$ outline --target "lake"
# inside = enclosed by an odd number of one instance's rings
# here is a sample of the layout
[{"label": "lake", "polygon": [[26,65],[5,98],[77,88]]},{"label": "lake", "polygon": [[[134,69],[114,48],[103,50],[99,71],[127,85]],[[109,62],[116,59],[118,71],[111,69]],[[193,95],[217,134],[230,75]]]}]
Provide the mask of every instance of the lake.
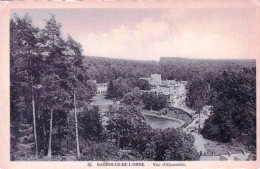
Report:
[{"label": "lake", "polygon": [[177,128],[183,125],[182,124],[182,123],[173,119],[169,119],[162,117],[151,115],[146,114],[144,115],[147,122],[152,128],[157,129],[175,128]]}]

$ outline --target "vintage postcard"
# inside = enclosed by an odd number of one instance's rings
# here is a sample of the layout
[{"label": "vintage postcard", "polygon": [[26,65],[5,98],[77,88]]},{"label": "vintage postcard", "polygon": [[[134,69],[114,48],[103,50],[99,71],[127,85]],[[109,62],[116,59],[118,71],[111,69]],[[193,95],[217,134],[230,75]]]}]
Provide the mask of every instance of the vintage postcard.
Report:
[{"label": "vintage postcard", "polygon": [[259,80],[260,2],[247,0],[227,0],[213,1],[209,0],[171,1],[135,1],[23,1],[0,1],[0,30],[1,34],[0,79],[0,125],[0,169],[25,168],[101,168],[139,168],[214,169],[260,169],[258,149],[259,149],[259,120],[257,114],[258,97],[257,82]]}]

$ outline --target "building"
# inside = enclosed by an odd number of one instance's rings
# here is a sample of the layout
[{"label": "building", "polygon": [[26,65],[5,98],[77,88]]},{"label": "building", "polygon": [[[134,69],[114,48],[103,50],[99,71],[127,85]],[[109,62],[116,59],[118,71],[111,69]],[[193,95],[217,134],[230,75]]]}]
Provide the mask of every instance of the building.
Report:
[{"label": "building", "polygon": [[147,80],[151,85],[156,86],[162,85],[161,75],[159,74],[151,74],[151,77],[149,78],[141,78],[139,79]]},{"label": "building", "polygon": [[96,84],[97,90],[95,94],[98,95],[106,95],[107,93],[108,83],[97,83],[97,81],[95,80],[88,80],[88,82],[91,82]]},{"label": "building", "polygon": [[97,90],[96,95],[106,95],[107,93],[108,83],[97,83],[96,86],[97,86]]},{"label": "building", "polygon": [[178,82],[175,80],[166,80],[168,79],[162,81],[162,85],[169,85],[167,86],[172,85],[176,85]]},{"label": "building", "polygon": [[151,77],[149,78],[139,78],[145,80],[146,80],[153,86],[150,91],[142,91],[145,92],[149,92],[157,94],[163,94],[167,96],[168,96],[168,102],[170,105],[175,103],[178,98],[180,98],[180,93],[179,91],[182,86],[185,85],[185,82],[182,82],[174,80],[161,80],[161,75],[159,74],[151,74]]},{"label": "building", "polygon": [[146,80],[153,86],[177,86],[185,82],[182,82],[174,80],[163,80],[161,79],[161,75],[159,74],[151,74],[151,77],[147,78],[138,78],[141,79]]},{"label": "building", "polygon": [[163,84],[162,83],[161,79],[161,75],[159,74],[151,74],[150,84],[156,86]]},{"label": "building", "polygon": [[233,153],[227,152],[229,153],[225,155],[213,156],[215,155],[211,156],[202,156],[200,157],[200,161],[248,161],[253,160],[252,156],[254,156],[254,155],[250,153],[246,153],[245,151],[240,152],[242,153],[237,153],[231,154]]},{"label": "building", "polygon": [[157,94],[162,94],[167,96],[168,98],[167,102],[169,106],[170,105],[175,103],[178,96],[178,88],[177,88],[174,86],[154,86],[156,87],[152,87],[151,90],[147,91],[143,90],[140,91],[144,93],[147,92]]}]

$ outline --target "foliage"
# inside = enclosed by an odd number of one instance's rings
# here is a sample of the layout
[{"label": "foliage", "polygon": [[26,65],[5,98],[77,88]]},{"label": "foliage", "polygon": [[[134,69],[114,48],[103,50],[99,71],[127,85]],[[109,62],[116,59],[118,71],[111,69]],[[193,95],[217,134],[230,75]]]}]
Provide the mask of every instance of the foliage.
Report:
[{"label": "foliage", "polygon": [[176,160],[174,161],[194,160],[198,160],[199,155],[196,150],[193,146],[194,140],[193,136],[191,134],[187,134],[182,131],[178,130],[171,128],[173,129],[167,129],[161,132],[161,140],[163,141],[157,142],[157,149],[160,150],[161,154],[157,154],[156,160],[157,158],[157,160],[163,157],[164,160],[171,161]]},{"label": "foliage", "polygon": [[[54,15],[50,15],[49,19],[45,20],[45,26],[42,30],[33,26],[31,18],[27,13],[23,19],[15,15],[10,22],[10,48],[11,90],[11,123],[20,126],[27,124],[32,124],[32,105],[35,104],[36,126],[39,153],[43,151],[45,155],[47,152],[49,133],[52,131],[53,140],[51,144],[54,151],[53,154],[58,154],[63,152],[63,144],[68,141],[68,137],[74,134],[70,127],[69,119],[74,116],[67,116],[73,108],[73,93],[76,92],[77,104],[78,108],[87,103],[90,98],[94,96],[96,86],[87,81],[86,71],[84,64],[81,45],[74,40],[69,35],[66,40],[62,38],[61,31],[61,24],[57,22]],[[53,128],[50,128],[50,120],[53,120],[53,124]],[[54,115],[53,119],[50,118],[52,109]],[[14,142],[19,138],[13,138]],[[14,145],[14,148],[21,145]]]},{"label": "foliage", "polygon": [[[119,109],[112,109],[108,112],[107,113],[109,118],[107,122],[106,128],[110,134],[111,139],[115,141],[115,144],[119,146],[120,148],[129,149],[142,150],[144,146],[146,143],[145,135],[149,132],[150,128],[146,123],[144,117],[138,109],[134,106],[124,108],[120,107]],[[145,137],[140,137],[140,136],[144,136]]]},{"label": "foliage", "polygon": [[145,150],[143,153],[144,157],[145,157],[150,160],[155,160],[159,161],[164,160],[173,161],[194,160],[198,160],[199,155],[196,150],[193,146],[194,140],[193,136],[191,134],[187,134],[177,129],[171,128],[169,128],[161,131],[157,131],[155,130],[150,132],[147,137],[148,139]]},{"label": "foliage", "polygon": [[141,103],[141,92],[139,88],[137,86],[133,91],[128,93],[124,95],[123,99],[123,103],[125,103],[127,105],[132,105],[130,104],[136,105],[140,105]]},{"label": "foliage", "polygon": [[125,79],[121,78],[117,79],[112,81],[113,80],[111,80],[108,85],[107,93],[106,98],[109,99],[122,99],[127,92],[128,94],[129,90],[128,85]]},{"label": "foliage", "polygon": [[89,161],[107,161],[108,159],[112,161],[120,160],[119,159],[119,148],[112,143],[103,143],[87,142],[89,143],[85,143],[82,149],[82,152],[84,160]]},{"label": "foliage", "polygon": [[144,90],[150,90],[151,88],[151,84],[146,80],[142,79],[138,79],[136,83],[136,85],[139,89]]},{"label": "foliage", "polygon": [[230,142],[233,138],[247,145],[252,147],[256,147],[256,73],[255,68],[252,69],[246,68],[239,72],[223,72],[223,75],[217,78],[215,82],[212,86],[216,92],[215,100],[211,103],[214,107],[213,110],[213,114],[210,118],[206,120],[204,130],[203,128],[202,133],[206,138],[224,142]]},{"label": "foliage", "polygon": [[102,134],[104,129],[102,125],[102,119],[101,115],[99,111],[99,107],[95,106],[93,107],[84,107],[83,111],[78,114],[79,120],[79,131],[80,137],[84,139],[85,140],[89,140],[98,142],[102,141]]},{"label": "foliage", "polygon": [[149,110],[151,109],[154,110],[160,110],[164,108],[165,108],[167,101],[167,96],[163,94],[157,94],[148,92],[144,92],[146,93],[143,93],[142,97],[141,97],[144,104],[145,104],[145,108]]},{"label": "foliage", "polygon": [[148,77],[153,73],[160,73],[160,67],[157,62],[153,61],[138,61],[119,59],[113,59],[101,57],[98,57],[86,56],[84,60],[86,66],[88,77],[88,79],[93,79],[97,80],[98,83],[108,82],[111,80],[115,80],[121,77],[124,79],[132,78],[137,80],[138,78],[143,77]]}]

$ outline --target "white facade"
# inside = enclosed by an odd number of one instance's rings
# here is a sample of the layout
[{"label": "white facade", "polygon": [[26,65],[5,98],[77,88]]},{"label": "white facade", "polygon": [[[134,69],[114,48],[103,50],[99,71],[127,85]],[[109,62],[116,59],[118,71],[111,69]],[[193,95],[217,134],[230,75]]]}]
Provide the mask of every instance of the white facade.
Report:
[{"label": "white facade", "polygon": [[179,85],[177,84],[181,82],[179,82],[175,80],[163,80],[161,79],[161,75],[159,74],[151,74],[151,77],[149,78],[141,78],[139,79],[147,80],[151,85],[156,86],[162,86],[160,85],[167,86]]},{"label": "white facade", "polygon": [[159,74],[151,74],[150,84],[156,86],[163,84],[162,83],[161,79],[161,75]]},{"label": "white facade", "polygon": [[99,83],[95,84],[97,85],[97,90],[96,94],[99,95],[106,95],[107,93],[108,83]]},{"label": "white facade", "polygon": [[185,85],[188,83],[185,81],[167,80],[161,80],[161,75],[159,74],[151,74],[151,77],[149,78],[139,78],[145,80],[146,80],[153,86],[150,91],[141,91],[144,92],[149,92],[157,94],[163,94],[167,96],[168,96],[168,103],[173,104],[175,104],[175,102],[183,97],[184,97],[185,94],[181,94],[182,92],[181,91],[185,90]]},{"label": "white facade", "polygon": [[162,83],[162,85],[176,85],[177,84],[176,80],[163,80]]}]

